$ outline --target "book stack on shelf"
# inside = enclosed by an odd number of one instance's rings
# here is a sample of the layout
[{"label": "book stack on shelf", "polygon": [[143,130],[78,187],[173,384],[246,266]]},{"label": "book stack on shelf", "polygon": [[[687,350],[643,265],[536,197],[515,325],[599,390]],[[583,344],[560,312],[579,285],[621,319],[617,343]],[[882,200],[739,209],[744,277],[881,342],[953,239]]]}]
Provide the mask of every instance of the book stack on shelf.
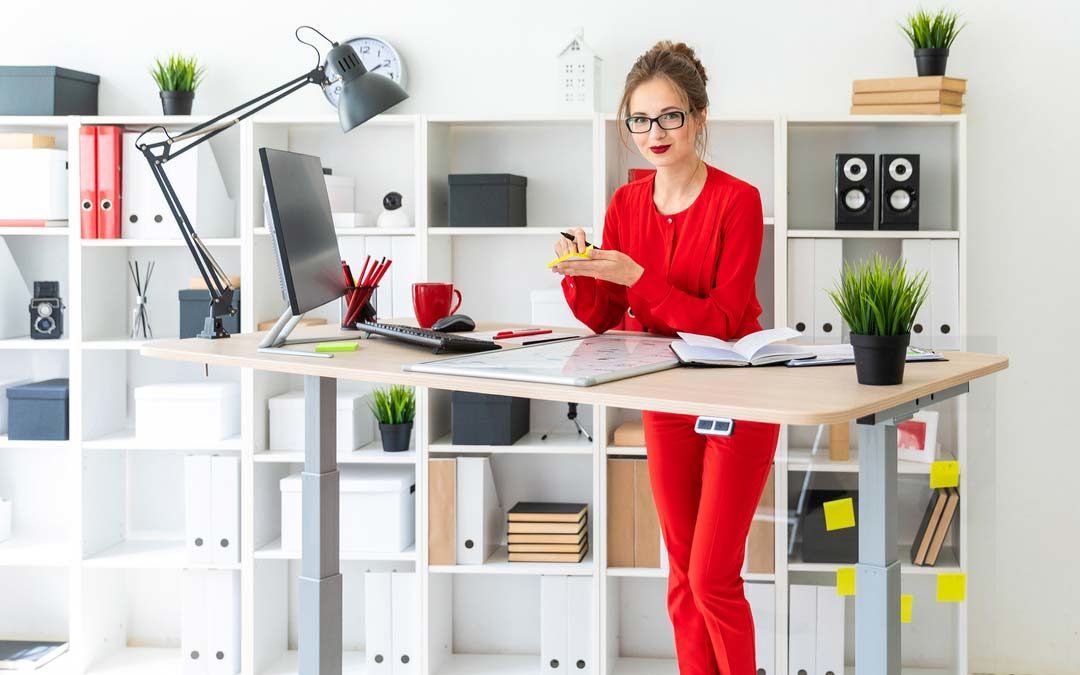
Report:
[{"label": "book stack on shelf", "polygon": [[578,503],[519,502],[508,512],[508,561],[513,562],[560,562],[577,563],[583,560],[588,551],[588,504]]},{"label": "book stack on shelf", "polygon": [[926,77],[886,78],[854,80],[853,87],[851,114],[957,114],[963,112],[963,99],[966,88],[966,80],[942,76],[928,76]]},{"label": "book stack on shelf", "polygon": [[955,488],[937,488],[932,491],[931,498],[912,545],[911,558],[913,564],[919,566],[935,566],[959,504],[959,491]]}]

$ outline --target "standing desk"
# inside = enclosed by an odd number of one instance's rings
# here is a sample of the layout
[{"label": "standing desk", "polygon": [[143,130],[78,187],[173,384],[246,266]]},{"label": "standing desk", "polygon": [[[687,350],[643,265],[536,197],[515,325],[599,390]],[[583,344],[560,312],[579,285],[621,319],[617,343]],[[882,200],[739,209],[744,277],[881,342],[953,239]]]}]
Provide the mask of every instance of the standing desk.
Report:
[{"label": "standing desk", "polygon": [[[150,342],[139,350],[146,357],[304,375],[305,407],[305,457],[302,478],[303,525],[300,581],[299,675],[340,675],[342,668],[342,579],[339,568],[338,475],[336,455],[336,383],[338,379],[433,388],[785,424],[812,425],[857,421],[859,433],[859,531],[856,608],[856,666],[858,675],[901,675],[900,628],[901,566],[897,558],[897,424],[922,408],[968,392],[969,381],[1006,369],[1009,359],[999,355],[949,351],[947,362],[907,363],[903,385],[865,386],[857,384],[853,366],[741,368],[679,368],[584,388],[561,385],[403,372],[402,365],[436,359],[428,350],[380,338],[364,340],[357,351],[325,359],[257,353],[260,334],[243,334],[224,340],[167,340]],[[325,326],[296,331],[296,337],[326,337],[337,332]],[[482,331],[509,326],[493,324],[477,326]]]}]

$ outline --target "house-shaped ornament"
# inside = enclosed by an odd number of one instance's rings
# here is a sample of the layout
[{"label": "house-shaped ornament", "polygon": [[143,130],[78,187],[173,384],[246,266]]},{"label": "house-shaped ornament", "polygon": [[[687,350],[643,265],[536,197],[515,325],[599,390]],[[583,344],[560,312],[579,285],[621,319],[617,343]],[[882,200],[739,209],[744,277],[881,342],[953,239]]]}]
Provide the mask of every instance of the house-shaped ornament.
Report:
[{"label": "house-shaped ornament", "polygon": [[558,56],[558,89],[561,109],[569,111],[594,112],[600,110],[600,70],[601,60],[583,40],[583,29],[578,28],[573,40],[562,49]]}]

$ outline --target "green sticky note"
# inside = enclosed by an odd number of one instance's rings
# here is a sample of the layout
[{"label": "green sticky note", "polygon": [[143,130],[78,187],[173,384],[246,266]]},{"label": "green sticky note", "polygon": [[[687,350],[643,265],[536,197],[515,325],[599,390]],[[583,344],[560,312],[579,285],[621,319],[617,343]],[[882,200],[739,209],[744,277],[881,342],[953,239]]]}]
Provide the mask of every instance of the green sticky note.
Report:
[{"label": "green sticky note", "polygon": [[853,567],[839,567],[836,572],[836,591],[838,596],[854,596],[856,592],[856,569]]},{"label": "green sticky note", "polygon": [[357,350],[359,343],[355,341],[350,342],[336,342],[320,343],[316,345],[315,350],[317,352],[323,353],[332,352],[352,352]]},{"label": "green sticky note", "polygon": [[855,527],[855,517],[852,497],[842,499],[826,502],[823,504],[826,523],[826,530],[831,531],[835,530]]}]

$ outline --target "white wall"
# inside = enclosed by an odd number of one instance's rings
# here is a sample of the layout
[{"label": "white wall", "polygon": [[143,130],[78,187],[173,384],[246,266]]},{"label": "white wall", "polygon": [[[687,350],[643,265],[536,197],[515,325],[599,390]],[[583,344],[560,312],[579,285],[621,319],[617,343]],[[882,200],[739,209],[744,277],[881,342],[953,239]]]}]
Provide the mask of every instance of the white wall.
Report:
[{"label": "white wall", "polygon": [[[972,509],[970,601],[972,669],[978,672],[1061,674],[1080,672],[1080,585],[1066,583],[1066,567],[1076,568],[1080,512],[1074,505],[1080,454],[1065,426],[1075,419],[1073,388],[1080,372],[1068,338],[1080,332],[1075,265],[1080,229],[1073,198],[1080,184],[1077,83],[1080,79],[1080,4],[1035,0],[1027,2],[953,2],[970,21],[949,62],[950,74],[969,78],[969,317],[973,348],[1008,353],[1012,369],[974,388],[973,418],[997,421],[972,430]],[[659,38],[683,39],[697,48],[711,75],[710,94],[715,112],[844,112],[848,107],[852,78],[913,74],[912,58],[895,24],[916,3],[898,1],[656,2],[652,0],[519,2],[515,0],[370,3],[214,2],[150,3],[53,1],[6,3],[0,35],[1,61],[7,64],[55,64],[101,74],[102,114],[160,113],[156,90],[145,69],[153,56],[175,49],[196,53],[209,65],[209,77],[196,98],[195,113],[214,113],[310,69],[315,53],[292,40],[295,25],[311,22],[336,39],[371,32],[393,41],[408,62],[411,98],[398,109],[403,112],[532,112],[552,110],[553,60],[574,25],[584,26],[587,39],[604,58],[603,92],[607,111],[615,107],[622,79],[633,58]],[[321,93],[313,88],[278,104],[276,112],[327,112]]]}]

